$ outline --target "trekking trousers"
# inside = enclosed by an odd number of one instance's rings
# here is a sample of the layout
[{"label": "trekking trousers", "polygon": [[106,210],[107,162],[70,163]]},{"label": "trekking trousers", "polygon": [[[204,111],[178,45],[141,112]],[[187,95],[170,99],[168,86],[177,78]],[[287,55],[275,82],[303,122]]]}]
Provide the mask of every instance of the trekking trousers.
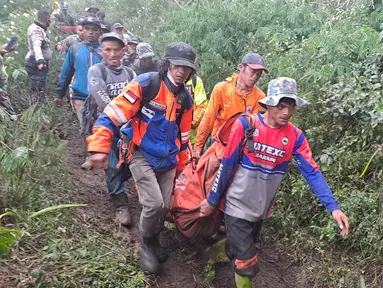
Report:
[{"label": "trekking trousers", "polygon": [[38,69],[35,63],[30,59],[26,59],[25,64],[25,69],[28,75],[29,84],[31,91],[32,89],[31,94],[29,99],[29,103],[30,105],[39,104],[43,104],[45,101],[45,97],[46,79],[48,71],[48,66],[41,69]]},{"label": "trekking trousers", "polygon": [[139,228],[140,229],[141,237],[148,238],[155,236],[162,230],[165,219],[166,216],[170,207],[170,200],[175,178],[176,168],[169,171],[158,173],[154,172],[151,166],[142,154],[137,150],[132,157],[130,165],[130,168],[132,175],[137,187],[139,197],[139,201],[142,206]]},{"label": "trekking trousers", "polygon": [[109,165],[108,169],[105,169],[105,173],[107,186],[109,195],[111,197],[125,192],[125,187],[122,173],[121,169],[117,169],[116,166],[118,163],[118,157],[115,152],[111,150],[109,154]]},{"label": "trekking trousers", "polygon": [[226,232],[228,240],[229,248],[227,252],[229,258],[233,261],[235,268],[235,273],[242,276],[254,277],[257,273],[259,269],[257,253],[255,244],[261,230],[263,221],[252,222],[225,214],[224,213],[225,220]]}]

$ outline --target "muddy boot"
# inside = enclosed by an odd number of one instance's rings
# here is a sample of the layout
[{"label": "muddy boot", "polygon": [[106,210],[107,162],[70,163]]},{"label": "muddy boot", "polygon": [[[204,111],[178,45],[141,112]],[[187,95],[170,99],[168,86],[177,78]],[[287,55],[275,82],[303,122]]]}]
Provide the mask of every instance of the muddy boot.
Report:
[{"label": "muddy boot", "polygon": [[168,258],[169,255],[168,254],[165,248],[164,249],[161,245],[160,246],[159,235],[157,235],[156,252],[157,259],[159,263],[161,263],[165,262]]},{"label": "muddy boot", "polygon": [[126,194],[124,193],[120,193],[120,194],[113,196],[111,196],[111,200],[115,208],[116,218],[117,223],[121,224],[121,225],[126,227],[130,227],[132,223],[131,216],[128,207],[128,198]]},{"label": "muddy boot", "polygon": [[228,241],[225,237],[225,239],[220,240],[207,250],[207,255],[210,263],[228,263],[230,262],[231,254],[228,243]]},{"label": "muddy boot", "polygon": [[235,274],[235,279],[236,287],[239,288],[251,288],[252,286],[252,278],[248,276],[242,276],[236,273]]},{"label": "muddy boot", "polygon": [[157,236],[153,236],[149,238],[141,238],[141,243],[140,256],[139,265],[142,270],[146,273],[151,274],[158,274],[160,269],[160,265],[157,258],[156,251],[157,243],[158,241]]},{"label": "muddy boot", "polygon": [[80,166],[81,169],[86,170],[91,170],[92,168],[89,158],[90,157],[86,157],[86,159],[84,163]]}]

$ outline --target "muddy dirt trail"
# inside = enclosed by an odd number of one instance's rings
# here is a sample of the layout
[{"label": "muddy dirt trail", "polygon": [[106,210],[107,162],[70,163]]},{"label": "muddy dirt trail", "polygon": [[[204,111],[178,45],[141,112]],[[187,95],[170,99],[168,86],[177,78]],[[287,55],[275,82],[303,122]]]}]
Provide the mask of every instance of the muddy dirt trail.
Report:
[{"label": "muddy dirt trail", "polygon": [[[83,146],[76,127],[72,125],[69,131],[67,148],[69,173],[70,180],[76,189],[71,196],[80,203],[85,203],[89,205],[84,209],[78,210],[79,216],[88,222],[98,223],[98,228],[104,232],[105,237],[124,237],[126,244],[138,252],[139,245],[138,228],[139,217],[141,209],[135,189],[134,183],[130,181],[126,182],[126,189],[129,199],[129,206],[133,217],[134,225],[131,229],[119,228],[113,220],[114,216],[112,208],[108,200],[104,174],[102,170],[83,171],[79,168],[83,160]],[[231,287],[235,287],[233,270],[230,264],[219,264],[216,269],[216,277],[211,285],[203,284],[203,271],[205,264],[198,255],[197,251],[206,248],[206,243],[199,245],[193,244],[180,233],[173,229],[165,230],[161,236],[161,244],[166,247],[170,258],[164,263],[162,275],[155,277],[148,277],[148,282],[152,283],[152,287],[166,288]],[[261,271],[254,282],[253,287],[279,288],[304,287],[301,283],[301,268],[289,265],[288,261],[284,259],[283,255],[275,255],[272,246],[263,243],[259,253],[260,257]]]}]

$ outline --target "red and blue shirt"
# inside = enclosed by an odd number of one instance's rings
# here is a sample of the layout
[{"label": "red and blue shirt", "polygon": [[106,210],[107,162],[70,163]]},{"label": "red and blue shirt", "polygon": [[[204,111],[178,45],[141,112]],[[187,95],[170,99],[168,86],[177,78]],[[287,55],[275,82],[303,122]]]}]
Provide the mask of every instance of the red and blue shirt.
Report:
[{"label": "red and blue shirt", "polygon": [[273,128],[265,123],[259,112],[255,118],[254,124],[255,130],[253,134],[254,146],[254,152],[249,152],[246,145],[243,149],[241,148],[245,139],[245,132],[249,125],[247,117],[240,116],[233,124],[222,162],[207,201],[212,205],[218,206],[221,198],[225,193],[224,212],[228,215],[253,222],[267,218],[267,214],[288,167],[290,160],[294,158],[299,169],[318,198],[329,212],[340,209],[327,183],[314,160],[307,140],[302,131],[290,123],[280,128]]}]

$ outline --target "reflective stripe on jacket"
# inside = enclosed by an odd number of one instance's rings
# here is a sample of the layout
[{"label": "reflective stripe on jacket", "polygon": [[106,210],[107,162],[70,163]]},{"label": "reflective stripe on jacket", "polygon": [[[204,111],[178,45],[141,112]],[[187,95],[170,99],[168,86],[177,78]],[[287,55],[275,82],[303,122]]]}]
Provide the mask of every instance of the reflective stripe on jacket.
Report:
[{"label": "reflective stripe on jacket", "polygon": [[[189,93],[186,99],[185,111],[183,112],[179,127],[176,122],[177,117],[181,109],[181,104],[177,102],[178,98],[177,93],[172,92],[172,89],[167,79],[161,81],[160,87],[156,96],[147,104],[141,108],[141,102],[143,98],[142,89],[150,85],[151,77],[151,73],[146,73],[138,76],[124,88],[121,94],[108,104],[104,111],[97,120],[93,129],[94,134],[87,138],[89,152],[109,153],[113,135],[119,134],[119,127],[128,124],[121,128],[121,132],[129,136],[150,164],[155,172],[169,171],[175,168],[182,171],[188,158],[187,148],[189,140],[193,109],[193,100]],[[184,85],[179,88],[184,91]]]}]

